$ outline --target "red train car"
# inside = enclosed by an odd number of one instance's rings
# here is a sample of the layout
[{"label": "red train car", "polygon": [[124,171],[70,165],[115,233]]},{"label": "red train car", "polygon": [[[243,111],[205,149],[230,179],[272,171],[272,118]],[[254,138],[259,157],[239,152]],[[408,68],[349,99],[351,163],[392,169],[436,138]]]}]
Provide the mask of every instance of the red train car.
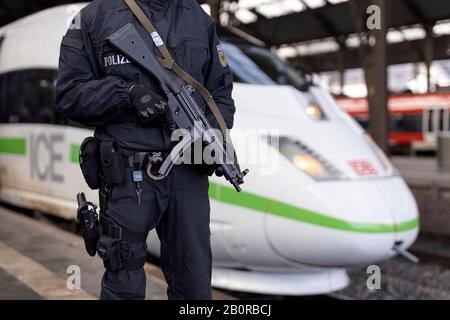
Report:
[{"label": "red train car", "polygon": [[[393,95],[389,98],[388,103],[390,115],[390,127],[389,142],[391,147],[408,147],[412,152],[429,151],[435,151],[437,146],[437,133],[441,131],[450,131],[450,119],[449,115],[450,105],[450,93],[433,93],[431,94],[409,94]],[[348,98],[337,98],[337,103],[347,112],[352,116],[366,129],[369,123],[367,99],[363,98],[354,99]]]}]

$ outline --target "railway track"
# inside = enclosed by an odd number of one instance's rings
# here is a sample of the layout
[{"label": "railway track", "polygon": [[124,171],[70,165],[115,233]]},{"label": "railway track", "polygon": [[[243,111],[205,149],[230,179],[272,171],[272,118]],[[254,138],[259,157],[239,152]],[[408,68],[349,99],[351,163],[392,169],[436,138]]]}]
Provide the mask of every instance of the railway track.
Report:
[{"label": "railway track", "polygon": [[351,279],[351,285],[347,288],[336,293],[342,298],[380,300],[387,300],[424,299],[428,300],[443,299],[450,299],[450,245],[449,247],[450,239],[444,237],[421,234],[416,243],[411,247],[411,252],[421,260],[416,264],[408,261],[400,256],[380,264],[381,276],[381,289],[377,290],[369,290],[366,284],[368,275],[365,267],[354,268],[348,271]]},{"label": "railway track", "polygon": [[417,241],[411,249],[411,252],[418,257],[423,261],[436,263],[444,265],[450,267],[450,237],[446,236],[439,235],[426,233],[422,233]]}]

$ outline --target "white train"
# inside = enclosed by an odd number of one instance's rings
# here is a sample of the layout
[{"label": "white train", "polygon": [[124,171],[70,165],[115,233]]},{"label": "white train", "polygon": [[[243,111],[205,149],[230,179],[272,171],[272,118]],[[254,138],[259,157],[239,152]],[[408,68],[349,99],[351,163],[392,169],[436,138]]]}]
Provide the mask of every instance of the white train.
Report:
[{"label": "white train", "polygon": [[[269,51],[230,30],[222,30],[222,41],[236,80],[234,94],[237,107],[234,136],[238,155],[256,154],[256,146],[266,145],[272,152],[261,156],[268,167],[242,158],[243,166],[251,168],[242,193],[235,193],[223,179],[211,178],[212,238],[214,262],[213,282],[216,287],[252,292],[291,295],[306,295],[328,293],[345,287],[349,281],[345,270],[347,266],[373,263],[390,258],[413,243],[418,233],[418,210],[410,190],[383,154],[352,119],[338,108],[331,96],[319,86],[311,84]],[[96,193],[88,189],[82,178],[78,164],[78,148],[82,140],[93,132],[68,122],[53,112],[53,93],[61,39],[74,15],[84,4],[54,7],[0,28],[0,200],[19,206],[45,211],[68,219],[74,219],[76,210],[75,194],[83,190],[90,199],[97,199]],[[149,250],[157,255],[159,246],[156,234],[149,235]],[[270,132],[279,134],[279,151],[268,145]],[[241,143],[251,135],[257,143]]]}]

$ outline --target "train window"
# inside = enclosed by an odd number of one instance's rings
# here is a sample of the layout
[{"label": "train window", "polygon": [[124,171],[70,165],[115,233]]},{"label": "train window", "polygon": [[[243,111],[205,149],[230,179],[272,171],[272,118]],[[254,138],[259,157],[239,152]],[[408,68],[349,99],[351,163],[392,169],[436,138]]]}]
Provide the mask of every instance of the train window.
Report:
[{"label": "train window", "polygon": [[369,120],[367,116],[354,116],[355,119],[361,126],[363,128],[366,130],[368,130],[369,124]]},{"label": "train window", "polygon": [[54,98],[54,81],[56,74],[56,70],[34,69],[29,70],[23,70],[11,72],[1,75],[1,80],[0,105],[5,114],[2,114],[2,122],[19,123],[51,123],[53,120]]},{"label": "train window", "polygon": [[233,72],[234,81],[239,82],[255,84],[275,84],[275,82],[268,77],[248,56],[244,54],[240,48],[234,45],[224,42],[223,41],[222,45],[226,53],[227,59],[229,63],[230,67]]},{"label": "train window", "polygon": [[4,78],[3,75],[0,75],[0,123],[7,123],[9,118],[10,111],[4,103],[3,104],[4,99],[4,95],[5,91],[4,87],[5,83],[3,79]]},{"label": "train window", "polygon": [[224,42],[222,44],[231,68],[235,76],[235,81],[241,80],[245,83],[258,84],[270,84],[291,85],[300,90],[306,89],[311,83],[309,76],[294,69],[289,63],[282,60],[270,51],[266,49],[251,45],[245,44],[237,45]]},{"label": "train window", "polygon": [[422,132],[422,114],[395,114],[391,116],[391,129],[390,127],[391,132]]},{"label": "train window", "polygon": [[435,131],[434,130],[433,127],[434,129],[433,122],[434,119],[433,114],[434,114],[433,109],[431,109],[427,111],[428,113],[428,130],[426,131],[431,132]]},{"label": "train window", "polygon": [[272,80],[281,85],[291,85],[302,91],[310,85],[310,81],[306,75],[301,75],[299,71],[297,71],[287,62],[283,61],[270,51],[269,50],[254,46],[243,46],[242,49]]},{"label": "train window", "polygon": [[439,131],[444,131],[445,129],[445,111],[444,109],[440,109],[439,112]]},{"label": "train window", "polygon": [[[8,121],[10,112],[9,111],[5,104],[0,103],[0,123],[6,123],[10,121]],[[0,99],[4,98],[3,97],[4,90],[3,89],[3,84],[0,76]]]}]

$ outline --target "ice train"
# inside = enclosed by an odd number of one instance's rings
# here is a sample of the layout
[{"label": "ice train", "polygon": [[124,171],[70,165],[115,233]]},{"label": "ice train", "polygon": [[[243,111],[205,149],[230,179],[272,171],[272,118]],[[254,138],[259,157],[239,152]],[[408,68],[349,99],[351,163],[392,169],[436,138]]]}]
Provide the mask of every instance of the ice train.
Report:
[{"label": "ice train", "polygon": [[[330,94],[308,76],[300,74],[255,40],[232,29],[220,29],[221,40],[235,79],[234,99],[238,108],[233,133],[238,155],[257,154],[262,146],[274,152],[263,152],[256,162],[242,158],[243,166],[250,169],[242,193],[236,193],[223,179],[211,178],[210,185],[212,242],[214,261],[213,283],[215,287],[251,292],[290,295],[307,295],[327,293],[344,288],[349,282],[345,267],[354,265],[375,263],[393,257],[400,250],[406,250],[416,239],[419,226],[417,206],[410,190],[386,157],[366,135],[359,125],[338,107]],[[47,212],[69,219],[75,219],[75,194],[83,190],[92,200],[98,196],[88,189],[82,178],[78,164],[79,145],[92,131],[70,122],[53,112],[54,87],[61,39],[74,15],[86,4],[77,4],[54,7],[21,19],[0,29],[0,201]],[[158,239],[152,232],[148,240],[150,252],[158,254]],[[246,143],[251,136],[253,143]]]}]

